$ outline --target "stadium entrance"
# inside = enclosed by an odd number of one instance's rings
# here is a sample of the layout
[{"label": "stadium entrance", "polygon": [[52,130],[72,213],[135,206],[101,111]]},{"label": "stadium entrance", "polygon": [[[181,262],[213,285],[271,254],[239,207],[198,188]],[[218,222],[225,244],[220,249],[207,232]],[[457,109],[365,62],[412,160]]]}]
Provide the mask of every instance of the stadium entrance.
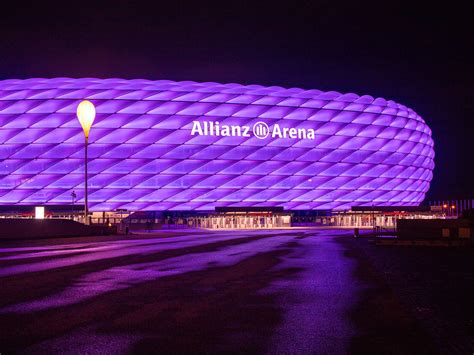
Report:
[{"label": "stadium entrance", "polygon": [[215,213],[204,216],[199,216],[191,217],[190,221],[193,226],[198,228],[219,229],[263,229],[289,227],[291,226],[291,214],[285,211],[280,207],[217,207]]}]

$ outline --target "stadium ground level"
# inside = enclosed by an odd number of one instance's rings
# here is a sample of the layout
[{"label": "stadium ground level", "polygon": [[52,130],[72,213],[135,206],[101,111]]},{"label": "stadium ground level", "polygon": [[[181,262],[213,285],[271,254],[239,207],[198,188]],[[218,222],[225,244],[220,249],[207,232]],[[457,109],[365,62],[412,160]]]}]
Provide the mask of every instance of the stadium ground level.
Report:
[{"label": "stadium ground level", "polygon": [[[119,232],[123,233],[127,230],[145,230],[197,228],[208,229],[266,229],[296,227],[331,227],[372,228],[379,227],[392,230],[396,228],[396,219],[415,219],[456,218],[460,210],[446,210],[439,206],[354,206],[348,211],[326,210],[285,210],[281,207],[274,206],[260,207],[218,207],[213,211],[130,211],[122,209],[111,211],[96,211],[89,213],[88,224],[110,226],[116,226]],[[18,219],[29,218],[37,218],[36,208],[42,209],[43,214],[40,218],[55,219],[71,219],[84,224],[84,214],[82,205],[47,205],[40,207],[29,205],[18,205],[10,206],[0,206],[0,218]]]}]

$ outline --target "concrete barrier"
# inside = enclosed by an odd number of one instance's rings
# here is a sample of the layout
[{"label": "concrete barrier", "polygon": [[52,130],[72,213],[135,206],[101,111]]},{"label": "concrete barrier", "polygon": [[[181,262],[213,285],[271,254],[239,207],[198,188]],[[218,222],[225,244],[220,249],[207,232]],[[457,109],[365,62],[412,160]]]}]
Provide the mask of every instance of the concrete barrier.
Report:
[{"label": "concrete barrier", "polygon": [[402,239],[422,239],[445,238],[468,238],[472,237],[472,228],[471,226],[472,222],[466,219],[401,219],[397,221],[397,236]]},{"label": "concrete barrier", "polygon": [[61,219],[0,219],[0,240],[33,239],[37,238],[60,237],[96,236],[99,235],[112,235],[117,233],[116,227],[100,226],[95,225],[89,226],[71,220]]}]

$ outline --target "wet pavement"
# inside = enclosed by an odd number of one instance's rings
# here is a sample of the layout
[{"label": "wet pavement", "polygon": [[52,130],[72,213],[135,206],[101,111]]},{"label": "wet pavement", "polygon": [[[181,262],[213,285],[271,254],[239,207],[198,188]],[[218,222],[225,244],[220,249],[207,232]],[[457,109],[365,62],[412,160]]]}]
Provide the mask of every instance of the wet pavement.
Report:
[{"label": "wet pavement", "polygon": [[303,230],[239,231],[176,231],[148,233],[126,237],[103,237],[26,241],[0,245],[0,353],[76,353],[103,354],[156,352],[163,353],[307,353],[433,353],[439,347],[404,300],[404,296],[396,293],[371,260],[371,250],[366,241],[353,240],[350,230]]}]

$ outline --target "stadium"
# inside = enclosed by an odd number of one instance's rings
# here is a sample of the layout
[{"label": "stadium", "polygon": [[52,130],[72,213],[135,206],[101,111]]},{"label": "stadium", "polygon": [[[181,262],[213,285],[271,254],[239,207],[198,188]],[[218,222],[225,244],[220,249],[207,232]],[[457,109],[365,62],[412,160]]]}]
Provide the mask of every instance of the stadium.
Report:
[{"label": "stadium", "polygon": [[73,192],[77,198],[76,203],[84,203],[84,135],[76,115],[77,106],[83,100],[90,100],[98,112],[89,136],[89,204],[91,211],[213,211],[217,208],[276,207],[286,210],[347,210],[354,206],[417,206],[422,202],[429,187],[434,166],[434,146],[430,129],[422,118],[411,109],[393,101],[366,95],[254,85],[222,84],[213,82],[129,80],[119,79],[72,78],[34,79],[0,81],[0,201],[2,205],[70,205]]}]

